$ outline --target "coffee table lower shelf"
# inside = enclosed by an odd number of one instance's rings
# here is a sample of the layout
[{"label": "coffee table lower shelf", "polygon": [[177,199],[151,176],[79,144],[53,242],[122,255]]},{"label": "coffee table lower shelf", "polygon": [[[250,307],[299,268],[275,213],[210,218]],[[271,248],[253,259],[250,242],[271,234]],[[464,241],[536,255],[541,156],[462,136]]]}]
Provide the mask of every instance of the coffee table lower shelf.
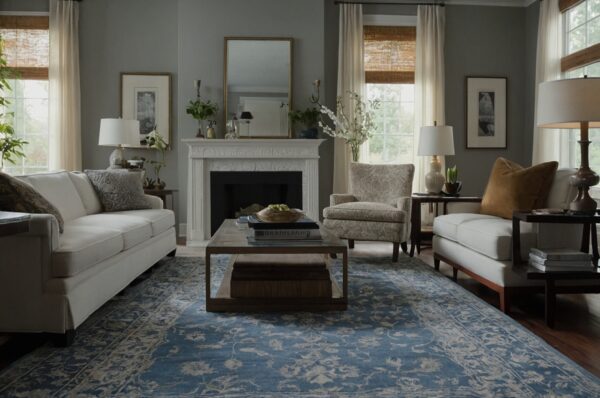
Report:
[{"label": "coffee table lower shelf", "polygon": [[232,272],[235,261],[236,255],[232,255],[227,269],[224,274],[223,279],[215,297],[210,297],[207,302],[207,311],[212,312],[291,312],[306,311],[313,312],[343,310],[347,310],[347,300],[343,297],[343,293],[337,282],[332,277],[331,281],[332,287],[332,298],[234,298],[230,297],[230,285]]}]

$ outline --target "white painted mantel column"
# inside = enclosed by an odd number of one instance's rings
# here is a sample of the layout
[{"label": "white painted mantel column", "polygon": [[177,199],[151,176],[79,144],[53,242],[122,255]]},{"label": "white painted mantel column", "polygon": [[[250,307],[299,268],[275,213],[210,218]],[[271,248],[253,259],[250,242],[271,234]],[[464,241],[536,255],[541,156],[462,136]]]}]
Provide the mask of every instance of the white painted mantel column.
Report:
[{"label": "white painted mantel column", "polygon": [[319,139],[238,139],[234,140],[193,138],[181,140],[189,146],[187,225],[187,246],[205,246],[211,235],[211,207],[210,200],[211,196],[210,177],[212,171],[297,171],[302,172],[302,206],[307,215],[315,220],[319,220],[319,171],[318,167],[319,153],[319,146],[325,140]]}]

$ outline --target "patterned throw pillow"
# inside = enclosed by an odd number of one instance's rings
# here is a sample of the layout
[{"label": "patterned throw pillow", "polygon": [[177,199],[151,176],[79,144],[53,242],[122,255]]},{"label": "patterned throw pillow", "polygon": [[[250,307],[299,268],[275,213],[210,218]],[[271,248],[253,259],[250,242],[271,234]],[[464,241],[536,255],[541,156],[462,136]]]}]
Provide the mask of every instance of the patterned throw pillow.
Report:
[{"label": "patterned throw pillow", "polygon": [[62,234],[64,230],[64,221],[62,216],[58,209],[31,186],[24,182],[0,171],[0,210],[18,212],[40,214],[51,214],[57,219],[59,226],[59,230]]},{"label": "patterned throw pillow", "polygon": [[89,178],[99,198],[105,212],[110,212],[130,210],[148,209],[152,206],[145,196],[142,183],[141,173],[124,170],[85,170],[85,173]]}]

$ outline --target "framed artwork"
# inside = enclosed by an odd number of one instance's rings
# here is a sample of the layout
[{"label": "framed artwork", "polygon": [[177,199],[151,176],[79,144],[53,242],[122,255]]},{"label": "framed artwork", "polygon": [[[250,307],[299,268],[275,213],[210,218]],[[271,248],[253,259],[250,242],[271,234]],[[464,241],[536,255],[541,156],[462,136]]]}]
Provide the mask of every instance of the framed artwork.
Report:
[{"label": "framed artwork", "polygon": [[170,144],[171,138],[171,73],[121,73],[121,117],[125,119],[139,120],[140,124],[140,143],[139,147],[146,147],[146,140],[147,134],[156,129],[164,138],[167,144]]},{"label": "framed artwork", "polygon": [[499,148],[503,149],[507,148],[507,78],[503,77],[466,77],[466,149],[472,149]]}]

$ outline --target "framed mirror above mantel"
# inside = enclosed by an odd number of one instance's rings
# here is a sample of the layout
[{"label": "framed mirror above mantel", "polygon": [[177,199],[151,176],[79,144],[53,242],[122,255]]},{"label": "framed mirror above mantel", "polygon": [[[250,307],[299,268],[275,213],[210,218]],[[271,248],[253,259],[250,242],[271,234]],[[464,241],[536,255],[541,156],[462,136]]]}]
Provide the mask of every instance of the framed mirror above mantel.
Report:
[{"label": "framed mirror above mantel", "polygon": [[267,37],[225,37],[224,49],[224,125],[227,130],[235,117],[239,126],[239,138],[291,138],[291,126],[287,115],[292,106],[292,86],[293,38]]}]

